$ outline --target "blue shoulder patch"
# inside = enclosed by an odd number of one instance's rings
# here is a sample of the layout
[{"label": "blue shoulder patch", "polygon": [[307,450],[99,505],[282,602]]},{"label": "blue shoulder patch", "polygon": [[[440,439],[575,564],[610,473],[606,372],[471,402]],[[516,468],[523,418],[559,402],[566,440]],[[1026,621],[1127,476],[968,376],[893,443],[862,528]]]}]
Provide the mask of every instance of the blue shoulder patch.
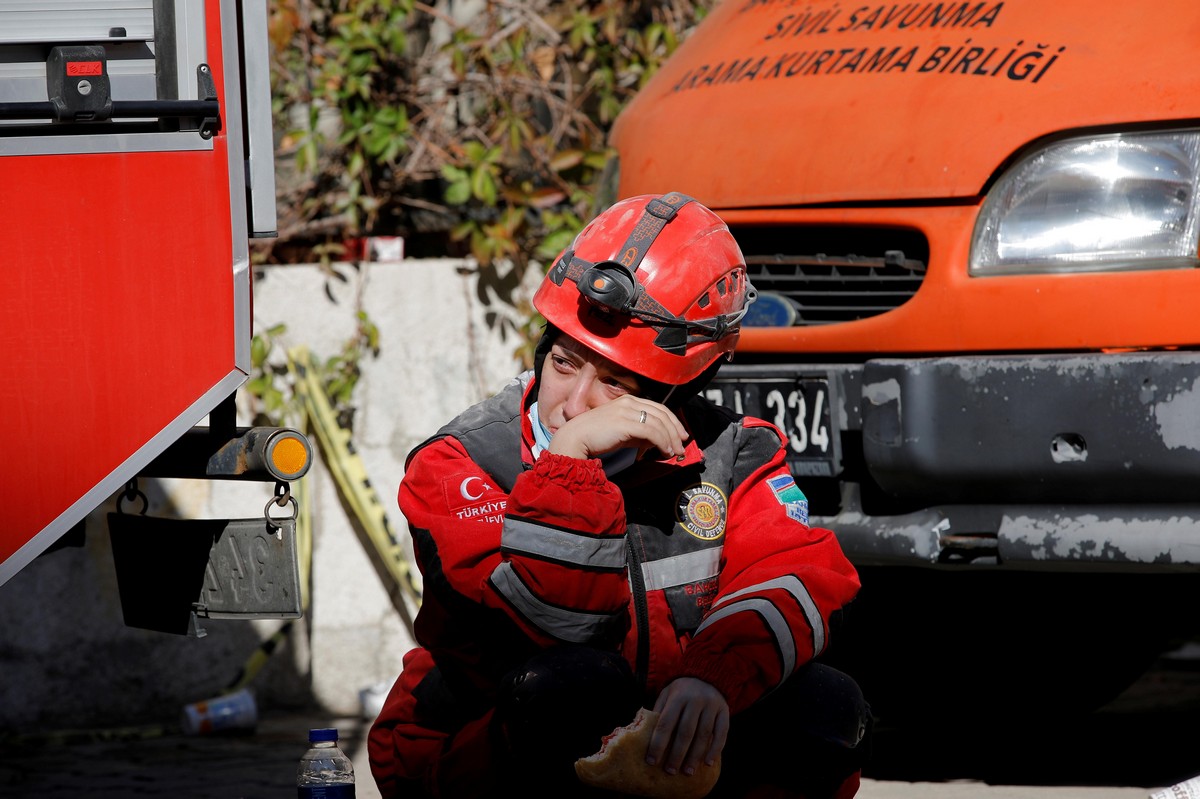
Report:
[{"label": "blue shoulder patch", "polygon": [[796,484],[792,475],[781,475],[765,480],[779,503],[785,507],[788,517],[800,523],[807,525],[809,521],[808,502],[806,497]]},{"label": "blue shoulder patch", "polygon": [[782,475],[767,479],[767,483],[780,503],[786,505],[790,503],[803,501],[807,504],[806,497],[796,484],[792,475]]}]

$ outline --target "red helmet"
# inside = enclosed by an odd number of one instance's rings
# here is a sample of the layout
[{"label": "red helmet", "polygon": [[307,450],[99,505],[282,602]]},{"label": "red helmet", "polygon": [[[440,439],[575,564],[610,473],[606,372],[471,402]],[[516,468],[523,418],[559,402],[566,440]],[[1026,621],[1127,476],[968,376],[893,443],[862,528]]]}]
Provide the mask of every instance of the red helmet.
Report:
[{"label": "red helmet", "polygon": [[754,296],[739,247],[724,222],[701,203],[677,192],[660,196],[642,195],[618,202],[591,221],[554,263],[532,300],[535,307],[550,324],[615,363],[653,381],[678,386],[696,379],[721,356],[732,352],[739,337],[740,322]]}]

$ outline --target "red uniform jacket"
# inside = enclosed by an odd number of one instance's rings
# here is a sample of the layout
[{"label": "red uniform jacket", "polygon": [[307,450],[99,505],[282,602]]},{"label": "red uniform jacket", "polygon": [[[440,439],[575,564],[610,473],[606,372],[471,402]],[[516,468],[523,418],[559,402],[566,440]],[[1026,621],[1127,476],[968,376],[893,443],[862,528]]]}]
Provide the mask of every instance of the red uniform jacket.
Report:
[{"label": "red uniform jacket", "polygon": [[[488,790],[493,775],[488,727],[498,679],[541,649],[569,642],[624,652],[645,688],[647,703],[673,678],[698,677],[719,689],[736,715],[825,649],[830,615],[852,600],[860,585],[831,531],[807,525],[807,504],[784,463],[784,436],[766,421],[734,415],[697,398],[686,404],[682,416],[692,436],[682,461],[642,460],[608,479],[600,459],[582,460],[548,453],[532,458],[528,387],[517,384],[472,409],[412,454],[398,494],[424,580],[424,597],[414,628],[419,647],[405,655],[404,668],[368,738],[372,770],[385,797],[415,782],[434,796],[466,797]],[[436,664],[437,680],[425,679]]]}]

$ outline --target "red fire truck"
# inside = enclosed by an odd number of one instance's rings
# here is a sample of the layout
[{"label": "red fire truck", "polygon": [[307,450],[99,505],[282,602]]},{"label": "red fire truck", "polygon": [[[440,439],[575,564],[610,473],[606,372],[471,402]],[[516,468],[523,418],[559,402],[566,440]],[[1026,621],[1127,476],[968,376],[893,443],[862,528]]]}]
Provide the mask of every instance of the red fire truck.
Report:
[{"label": "red fire truck", "polygon": [[[288,485],[306,470],[313,454],[306,438],[294,430],[237,427],[232,397],[250,371],[251,293],[249,238],[274,234],[275,209],[265,3],[249,0],[81,0],[70,2],[0,4],[0,216],[5,230],[0,282],[0,347],[5,362],[0,387],[0,495],[5,509],[0,531],[0,585],[41,553],[76,532],[88,513],[118,493],[123,499],[111,527],[126,623],[174,632],[195,632],[197,618],[299,615],[294,546],[288,530]],[[263,480],[268,511],[258,520],[167,520],[147,517],[138,477]]]}]

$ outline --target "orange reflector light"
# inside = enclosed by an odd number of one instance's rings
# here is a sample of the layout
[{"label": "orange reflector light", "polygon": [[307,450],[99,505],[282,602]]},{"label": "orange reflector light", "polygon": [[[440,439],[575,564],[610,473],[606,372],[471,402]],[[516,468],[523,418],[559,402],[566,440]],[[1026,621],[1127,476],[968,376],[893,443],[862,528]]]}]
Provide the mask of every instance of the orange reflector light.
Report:
[{"label": "orange reflector light", "polygon": [[284,475],[294,475],[304,470],[307,464],[308,456],[307,449],[301,440],[292,436],[286,436],[278,439],[271,449],[270,456],[272,464],[278,472]]}]

